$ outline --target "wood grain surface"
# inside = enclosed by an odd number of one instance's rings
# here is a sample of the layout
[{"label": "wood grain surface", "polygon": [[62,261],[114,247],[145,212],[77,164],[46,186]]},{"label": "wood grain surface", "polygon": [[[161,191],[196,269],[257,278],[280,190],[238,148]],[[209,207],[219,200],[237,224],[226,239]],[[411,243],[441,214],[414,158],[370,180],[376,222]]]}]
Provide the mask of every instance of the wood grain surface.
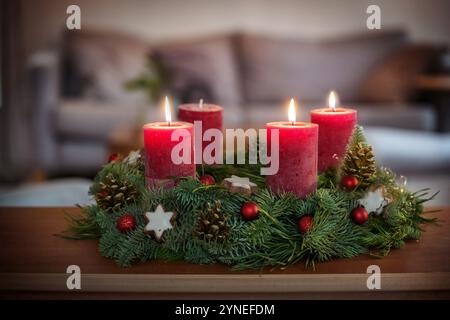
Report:
[{"label": "wood grain surface", "polygon": [[364,297],[371,294],[366,285],[368,266],[376,264],[382,269],[382,288],[375,293],[386,292],[404,294],[408,292],[415,297],[421,292],[428,297],[449,297],[450,287],[450,209],[446,208],[437,213],[429,213],[428,217],[438,217],[438,225],[427,225],[421,241],[409,241],[402,250],[394,250],[387,258],[377,259],[369,255],[364,255],[351,259],[338,259],[330,262],[318,264],[315,270],[307,269],[302,263],[283,269],[236,272],[224,265],[197,265],[184,262],[171,262],[155,261],[138,264],[129,268],[120,268],[111,260],[101,257],[98,252],[97,240],[67,240],[54,236],[66,228],[64,213],[78,214],[79,208],[0,208],[0,291],[3,296],[10,297],[20,293],[26,296],[38,296],[44,292],[51,293],[60,293],[62,297],[69,297],[80,293],[66,289],[66,268],[70,265],[78,265],[82,272],[82,293],[91,295],[107,297],[117,293],[138,294],[168,294],[201,295],[207,293],[238,295],[244,293],[264,294],[272,296],[298,294],[300,298],[310,293],[319,293],[328,297],[334,293],[345,293],[351,296],[358,292]]}]

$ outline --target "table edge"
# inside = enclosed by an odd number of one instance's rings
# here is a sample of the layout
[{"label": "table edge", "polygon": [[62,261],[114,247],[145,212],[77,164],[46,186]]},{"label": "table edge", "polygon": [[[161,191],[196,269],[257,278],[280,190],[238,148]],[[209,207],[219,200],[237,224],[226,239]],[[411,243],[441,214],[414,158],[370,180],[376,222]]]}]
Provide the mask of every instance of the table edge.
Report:
[{"label": "table edge", "polygon": [[436,272],[434,273],[381,273],[381,289],[369,290],[367,286],[368,274],[269,274],[251,275],[206,274],[81,274],[81,290],[68,290],[66,283],[70,275],[63,273],[0,273],[0,291],[78,292],[83,292],[158,293],[181,293],[185,292],[196,293],[227,293],[231,292],[266,293],[325,292],[413,291],[433,291],[450,290],[450,272]]}]

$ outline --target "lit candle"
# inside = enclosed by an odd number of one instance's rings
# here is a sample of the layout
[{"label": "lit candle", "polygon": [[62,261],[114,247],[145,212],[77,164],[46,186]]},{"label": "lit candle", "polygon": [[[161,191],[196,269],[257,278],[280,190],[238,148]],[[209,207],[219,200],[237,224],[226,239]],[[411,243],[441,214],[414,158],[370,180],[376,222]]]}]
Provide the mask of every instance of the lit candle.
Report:
[{"label": "lit candle", "polygon": [[[195,177],[196,169],[194,159],[193,134],[194,136],[193,124],[179,121],[172,122],[169,99],[165,97],[164,105],[165,111],[166,121],[151,123],[144,125],[145,168],[146,184],[148,188],[153,188],[162,186],[167,189],[174,185],[174,178],[181,177]],[[191,159],[190,163],[177,163],[172,160],[172,149],[181,142],[178,140],[172,141],[172,135],[174,132],[190,144],[190,154],[186,155]]]},{"label": "lit candle", "polygon": [[318,137],[318,125],[310,123],[298,122],[296,120],[295,104],[293,99],[291,99],[288,114],[288,121],[266,123],[268,142],[268,150],[271,150],[271,130],[279,130],[279,170],[275,175],[267,176],[266,181],[269,188],[275,192],[291,192],[302,198],[315,191],[317,184],[317,159]]},{"label": "lit candle", "polygon": [[347,108],[337,107],[338,99],[335,92],[331,90],[328,100],[328,108],[315,109],[311,111],[311,122],[319,125],[318,167],[319,172],[323,172],[331,168],[337,168],[340,162],[345,154],[345,150],[357,121],[357,114],[356,110]]},{"label": "lit candle", "polygon": [[[201,98],[198,104],[193,103],[180,105],[178,109],[178,118],[182,121],[193,123],[196,121],[201,121],[202,125],[201,137],[203,137],[203,133],[207,130],[212,128],[217,129],[221,131],[223,130],[223,108],[220,106],[212,104],[205,104]],[[202,151],[210,142],[208,141],[203,141],[202,146]]]}]

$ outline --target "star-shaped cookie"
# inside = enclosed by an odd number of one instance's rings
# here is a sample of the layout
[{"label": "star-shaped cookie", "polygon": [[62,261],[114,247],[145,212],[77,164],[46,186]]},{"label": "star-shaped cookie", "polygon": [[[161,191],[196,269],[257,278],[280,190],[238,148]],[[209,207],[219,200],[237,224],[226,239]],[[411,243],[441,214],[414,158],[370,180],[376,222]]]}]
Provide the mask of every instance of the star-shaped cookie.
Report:
[{"label": "star-shaped cookie", "polygon": [[384,209],[391,201],[391,199],[385,195],[386,191],[382,185],[374,189],[369,190],[363,198],[359,200],[359,204],[365,208],[368,213],[374,213],[378,215],[382,213]]},{"label": "star-shaped cookie", "polygon": [[163,235],[165,231],[172,228],[172,221],[175,216],[175,212],[165,212],[161,204],[159,204],[154,212],[145,212],[145,216],[147,220],[147,223],[144,229],[144,232],[153,234],[155,236],[156,240],[161,241]]},{"label": "star-shaped cookie", "polygon": [[231,178],[227,178],[223,180],[223,183],[226,188],[231,192],[237,193],[241,193],[249,195],[256,192],[257,188],[256,184],[250,181],[251,180],[247,177],[240,177],[233,175],[232,174]]}]

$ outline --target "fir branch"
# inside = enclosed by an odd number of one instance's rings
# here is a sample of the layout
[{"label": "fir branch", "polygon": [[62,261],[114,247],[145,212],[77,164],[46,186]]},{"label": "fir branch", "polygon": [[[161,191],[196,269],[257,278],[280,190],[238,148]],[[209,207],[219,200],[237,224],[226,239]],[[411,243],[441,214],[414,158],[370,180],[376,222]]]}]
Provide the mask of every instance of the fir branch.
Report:
[{"label": "fir branch", "polygon": [[[338,173],[332,170],[319,176],[319,190],[303,200],[290,193],[275,194],[264,187],[264,178],[259,176],[259,167],[246,165],[205,167],[205,173],[212,174],[218,181],[233,174],[248,177],[261,186],[257,195],[247,196],[230,192],[219,185],[203,186],[197,179],[189,178],[183,179],[171,190],[158,189],[150,190],[145,189],[143,172],[135,167],[122,163],[107,164],[99,173],[91,189],[92,195],[98,192],[99,182],[110,173],[119,179],[125,179],[139,190],[139,198],[135,202],[125,204],[120,210],[105,211],[95,205],[82,208],[81,216],[66,216],[70,226],[63,237],[70,239],[99,238],[99,251],[103,256],[114,259],[121,266],[128,266],[137,261],[145,261],[157,259],[170,260],[183,260],[195,263],[224,263],[233,266],[234,270],[259,269],[268,266],[284,268],[301,260],[311,267],[319,262],[337,258],[349,258],[368,251],[377,256],[387,255],[392,249],[402,247],[408,239],[417,239],[421,236],[423,223],[435,221],[423,216],[425,203],[434,197],[423,190],[413,193],[397,185],[395,174],[388,169],[378,169],[367,187],[383,184],[393,201],[386,207],[383,215],[370,217],[364,226],[355,225],[350,218],[350,213],[364,193],[362,189],[355,192],[344,191],[337,187]],[[226,215],[226,221],[230,228],[227,241],[203,240],[196,237],[194,232],[200,217],[209,203],[217,201],[221,201],[221,209]],[[155,209],[161,203],[165,209],[175,211],[177,215],[173,228],[165,233],[163,244],[143,232],[146,222],[144,212]],[[260,210],[259,218],[252,221],[244,221],[240,214],[241,205],[248,200],[256,202]],[[126,213],[134,215],[137,227],[132,231],[124,234],[119,232],[116,227],[117,219]],[[305,215],[314,215],[313,227],[304,236],[298,232],[298,220]],[[355,129],[353,141],[365,141],[361,129]]]},{"label": "fir branch", "polygon": [[101,233],[98,225],[95,221],[95,216],[98,209],[96,206],[91,206],[83,207],[77,204],[77,207],[81,209],[81,214],[76,216],[66,213],[65,214],[65,219],[69,226],[67,229],[60,234],[55,235],[66,239],[75,240],[95,239],[100,237]]},{"label": "fir branch", "polygon": [[322,173],[318,176],[318,184],[317,188],[320,189],[324,188],[329,189],[334,189],[338,183],[337,179],[338,177],[338,173],[336,169],[332,168],[331,168]]},{"label": "fir branch", "polygon": [[265,178],[260,175],[260,171],[261,165],[257,164],[253,165],[247,164],[240,165],[224,165],[204,166],[203,168],[199,168],[200,171],[199,174],[202,175],[202,171],[203,169],[205,174],[212,175],[217,183],[219,183],[225,179],[230,177],[234,175],[242,177],[247,177],[253,182],[257,184],[259,188],[265,188]]}]

